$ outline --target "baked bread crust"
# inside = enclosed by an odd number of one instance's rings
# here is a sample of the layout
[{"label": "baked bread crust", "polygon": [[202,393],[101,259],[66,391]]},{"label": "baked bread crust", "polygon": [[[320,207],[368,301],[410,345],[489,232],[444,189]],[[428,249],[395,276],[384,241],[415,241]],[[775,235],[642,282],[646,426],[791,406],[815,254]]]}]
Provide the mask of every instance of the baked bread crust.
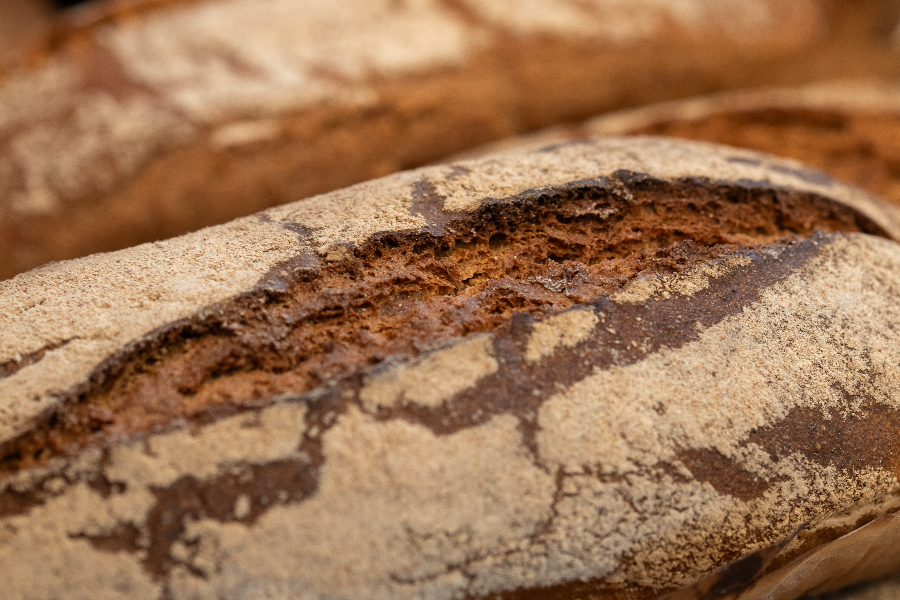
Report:
[{"label": "baked bread crust", "polygon": [[[0,564],[7,598],[243,598],[256,597],[363,598],[605,597],[654,598],[774,544],[786,544],[769,567],[775,569],[899,508],[896,438],[877,435],[899,421],[896,324],[900,275],[900,221],[896,209],[798,164],[747,151],[661,138],[594,140],[398,174],[163,242],[51,265],[0,283],[0,438],[5,452],[0,497]],[[353,324],[354,311],[411,322],[427,336],[441,330],[439,319],[426,326],[411,321],[415,306],[428,302],[426,268],[442,281],[477,286],[473,263],[491,280],[480,294],[432,286],[460,310],[480,311],[483,327],[370,361],[319,382],[309,374],[276,385],[294,366],[243,362],[229,340],[260,354],[283,354],[280,341],[332,319]],[[133,383],[160,385],[185,377],[176,390],[185,401],[178,419],[128,430],[132,405],[109,400]],[[558,238],[522,246],[549,254],[533,269],[519,260],[518,231],[530,240],[529,218]],[[365,346],[336,338],[315,352],[352,363]],[[405,260],[378,297],[379,256]],[[592,226],[617,242],[596,254]],[[201,349],[227,349],[208,370]],[[597,280],[608,264],[620,265],[622,276]],[[220,395],[214,404],[190,404],[212,390]],[[723,219],[732,204],[744,220]],[[771,219],[773,230],[752,219],[755,213]],[[489,294],[508,303],[476,304]],[[196,374],[180,359],[198,357]]]},{"label": "baked bread crust", "polygon": [[625,110],[599,116],[576,126],[552,128],[532,135],[502,141],[468,153],[468,158],[516,148],[538,147],[567,140],[596,136],[659,135],[745,147],[797,160],[822,171],[837,179],[859,186],[896,204],[900,204],[900,181],[897,168],[900,158],[900,87],[893,83],[872,81],[846,81],[793,88],[775,88],[723,93]]},{"label": "baked bread crust", "polygon": [[5,76],[0,87],[0,153],[4,166],[0,175],[0,278],[57,260],[164,238],[290,201],[429,162],[494,139],[615,108],[725,88],[777,81],[795,82],[828,75],[820,62],[831,55],[854,56],[853,71],[900,76],[900,55],[886,43],[888,32],[871,32],[870,22],[897,21],[888,2],[821,3],[815,1],[737,0],[679,3],[554,0],[553,5],[505,0],[420,0],[398,4],[388,0],[333,3],[285,0],[222,0],[201,2],[112,2],[74,14],[76,23],[55,36],[46,51]]}]

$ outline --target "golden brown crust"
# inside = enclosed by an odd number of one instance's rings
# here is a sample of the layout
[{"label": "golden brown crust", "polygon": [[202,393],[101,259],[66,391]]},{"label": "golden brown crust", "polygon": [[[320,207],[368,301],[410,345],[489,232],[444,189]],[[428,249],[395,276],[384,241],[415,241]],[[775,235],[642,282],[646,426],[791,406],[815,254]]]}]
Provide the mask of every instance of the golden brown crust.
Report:
[{"label": "golden brown crust", "polygon": [[[788,541],[772,563],[774,569],[841,536],[842,527],[876,523],[898,507],[897,438],[872,436],[900,422],[897,343],[900,221],[890,207],[798,165],[747,151],[653,138],[595,140],[398,174],[173,240],[46,267],[0,284],[3,438],[8,443],[41,429],[63,433],[81,406],[94,406],[98,437],[84,444],[50,433],[32,465],[0,479],[0,565],[10,597],[245,598],[249,597],[400,598],[657,597],[760,550]],[[450,298],[489,327],[440,331],[460,319],[418,325],[420,334],[397,327],[399,341],[418,335],[421,345],[359,362],[306,385],[301,377],[280,388],[265,377],[290,373],[276,359],[293,356],[293,335],[368,311],[369,343],[420,309]],[[228,380],[214,409],[115,434],[121,414],[104,404],[118,364],[131,369],[128,381],[169,383],[186,374],[197,381],[173,390],[191,399]],[[179,362],[185,348],[224,349],[221,363]],[[310,354],[315,358],[352,345],[336,336]],[[261,359],[255,366],[236,362],[241,346]],[[378,265],[403,261],[404,277]],[[371,295],[380,279],[388,299]],[[531,298],[506,307],[496,299]],[[395,293],[406,277],[408,296]],[[793,538],[801,524],[811,533]]]},{"label": "golden brown crust", "polygon": [[849,81],[804,87],[767,89],[724,93],[609,113],[573,127],[551,129],[525,138],[506,140],[474,152],[470,156],[506,149],[536,147],[567,140],[600,135],[662,135],[749,148],[798,160],[843,181],[854,184],[900,205],[900,144],[900,87],[893,83],[869,81]]}]

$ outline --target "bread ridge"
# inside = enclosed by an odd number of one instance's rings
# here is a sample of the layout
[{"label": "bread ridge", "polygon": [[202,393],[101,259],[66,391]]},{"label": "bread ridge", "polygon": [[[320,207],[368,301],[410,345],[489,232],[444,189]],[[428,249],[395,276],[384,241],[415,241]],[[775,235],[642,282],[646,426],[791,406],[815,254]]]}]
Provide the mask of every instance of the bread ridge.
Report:
[{"label": "bread ridge", "polygon": [[[58,35],[46,55],[4,78],[0,99],[6,118],[0,122],[8,163],[0,175],[5,199],[1,256],[12,257],[0,276],[8,276],[43,263],[166,237],[402,169],[428,163],[465,148],[519,132],[636,103],[767,80],[781,64],[792,81],[798,56],[816,54],[831,43],[825,33],[831,13],[812,0],[787,4],[770,1],[668,5],[648,0],[639,9],[601,0],[584,3],[557,0],[555,12],[543,13],[537,5],[503,2],[419,1],[394,11],[387,2],[335,5],[234,1],[103,5],[83,24]],[[768,60],[774,64],[747,70],[727,66],[726,56],[744,62]],[[881,48],[882,60],[864,60],[865,68],[890,68],[892,54]],[[660,76],[675,82],[667,91],[644,83]],[[308,34],[302,46],[293,46],[297,27]],[[541,13],[567,17],[540,19]]]},{"label": "bread ridge", "polygon": [[[785,560],[838,538],[847,526],[897,510],[896,448],[870,441],[864,434],[898,419],[893,335],[900,221],[892,207],[794,163],[738,149],[657,138],[591,140],[402,173],[157,244],[47,266],[0,284],[0,347],[5,357],[35,357],[2,380],[5,441],[54,409],[60,393],[85,381],[92,369],[169,321],[187,320],[241,294],[277,292],[315,266],[350,264],[355,253],[380,234],[433,235],[472,213],[527,201],[540,205],[559,190],[602,189],[628,200],[645,182],[679,182],[691,189],[759,189],[777,202],[779,189],[805,193],[857,215],[873,233],[819,233],[792,243],[768,243],[701,262],[680,274],[637,277],[619,291],[548,315],[514,317],[507,328],[456,338],[412,358],[395,359],[299,395],[290,393],[224,416],[189,421],[57,458],[3,479],[0,507],[5,543],[0,546],[0,568],[13,574],[4,590],[14,596],[242,597],[252,593],[313,597],[526,597],[534,593],[654,598],[792,535],[802,523],[815,533],[785,548]],[[23,381],[45,383],[33,396],[18,395]],[[65,373],[65,362],[85,361]]]}]

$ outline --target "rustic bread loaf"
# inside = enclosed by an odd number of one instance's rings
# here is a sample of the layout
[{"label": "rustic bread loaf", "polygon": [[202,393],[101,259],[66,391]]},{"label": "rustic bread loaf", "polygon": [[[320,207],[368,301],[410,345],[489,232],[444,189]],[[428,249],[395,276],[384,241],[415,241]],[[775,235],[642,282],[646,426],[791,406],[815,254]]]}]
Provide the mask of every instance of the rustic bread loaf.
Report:
[{"label": "rustic bread loaf", "polygon": [[[4,598],[217,598],[655,598],[676,588],[691,594],[719,567],[758,582],[900,509],[899,389],[900,210],[797,164],[748,151],[659,138],[588,141],[401,173],[169,240],[43,267],[0,283],[0,565]],[[821,579],[780,599],[828,587]],[[859,575],[846,563],[842,585]]]},{"label": "rustic bread loaf", "polygon": [[862,187],[900,205],[900,84],[855,81],[802,87],[731,92],[620,111],[600,116],[579,125],[553,128],[525,137],[509,139],[466,153],[471,157],[519,147],[537,147],[566,140],[603,135],[661,135],[720,143],[754,149],[795,159],[821,170],[836,178]]},{"label": "rustic bread loaf", "polygon": [[309,0],[150,0],[89,3],[38,55],[0,80],[0,279],[47,262],[167,237],[440,158],[504,136],[639,103],[766,82],[792,82],[850,72],[900,76],[900,53],[887,42],[900,8],[888,1],[757,0],[683,1],[555,0],[548,2],[501,0],[360,0],[336,2]]}]

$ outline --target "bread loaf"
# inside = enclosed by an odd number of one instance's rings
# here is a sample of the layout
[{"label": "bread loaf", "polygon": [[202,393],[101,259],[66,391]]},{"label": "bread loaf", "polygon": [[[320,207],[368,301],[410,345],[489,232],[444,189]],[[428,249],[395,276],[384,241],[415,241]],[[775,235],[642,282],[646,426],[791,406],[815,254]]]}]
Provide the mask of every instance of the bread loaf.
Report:
[{"label": "bread loaf", "polygon": [[[405,172],[157,243],[43,267],[0,283],[0,566],[4,598],[248,599],[657,598],[676,589],[688,594],[722,570],[744,573],[741,590],[846,537],[900,510],[898,331],[900,261],[898,209],[795,163],[737,149],[655,138],[612,138]],[[828,587],[821,578],[778,599]],[[860,575],[846,564],[841,585]]]},{"label": "bread loaf", "polygon": [[889,1],[752,0],[682,1],[555,0],[548,2],[500,0],[361,0],[338,2],[307,0],[150,0],[88,3],[38,54],[0,80],[0,278],[44,263],[161,239],[391,172],[432,162],[464,149],[512,134],[625,106],[739,86],[802,81],[849,72],[900,77],[900,53],[887,42],[900,8]]},{"label": "bread loaf", "polygon": [[553,128],[526,137],[509,139],[469,152],[468,157],[519,147],[539,147],[561,141],[601,135],[661,135],[720,143],[763,151],[797,160],[821,170],[836,178],[862,187],[900,205],[900,87],[895,83],[853,81],[801,87],[732,92],[659,104],[602,115],[579,125]]}]

